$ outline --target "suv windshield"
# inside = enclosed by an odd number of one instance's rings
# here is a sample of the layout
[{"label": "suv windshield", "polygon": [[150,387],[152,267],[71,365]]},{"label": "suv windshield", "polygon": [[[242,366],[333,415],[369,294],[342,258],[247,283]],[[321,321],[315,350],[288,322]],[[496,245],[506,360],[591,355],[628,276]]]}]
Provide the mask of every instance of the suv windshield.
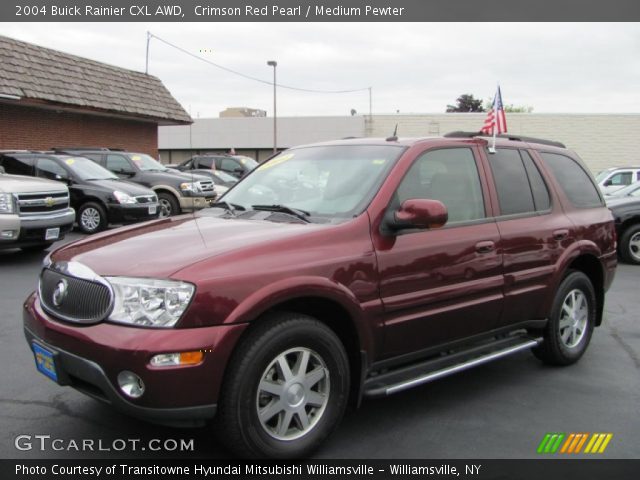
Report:
[{"label": "suv windshield", "polygon": [[329,146],[307,147],[286,151],[259,166],[246,178],[223,196],[223,201],[250,210],[256,205],[263,206],[284,206],[306,212],[311,216],[347,218],[361,213],[371,200],[382,182],[386,174],[404,150],[404,147],[392,145],[350,145],[346,146]]},{"label": "suv windshield", "polygon": [[83,180],[119,179],[113,173],[94,162],[93,161],[83,157],[62,157],[62,160],[69,170],[78,178]]},{"label": "suv windshield", "polygon": [[152,157],[148,155],[144,154],[132,154],[130,157],[133,162],[138,169],[142,171],[164,171],[168,169],[159,162]]},{"label": "suv windshield", "polygon": [[242,156],[235,156],[232,158],[235,158],[244,166],[251,170],[257,167],[259,164],[257,161],[250,157]]}]

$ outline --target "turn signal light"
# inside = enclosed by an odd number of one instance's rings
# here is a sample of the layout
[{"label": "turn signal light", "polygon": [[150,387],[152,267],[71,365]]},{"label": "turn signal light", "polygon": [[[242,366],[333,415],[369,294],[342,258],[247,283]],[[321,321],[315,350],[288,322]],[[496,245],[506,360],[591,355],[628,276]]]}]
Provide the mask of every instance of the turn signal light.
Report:
[{"label": "turn signal light", "polygon": [[155,367],[181,366],[194,365],[201,363],[204,356],[203,350],[196,350],[198,351],[193,351],[173,353],[158,354],[151,358],[150,364]]}]

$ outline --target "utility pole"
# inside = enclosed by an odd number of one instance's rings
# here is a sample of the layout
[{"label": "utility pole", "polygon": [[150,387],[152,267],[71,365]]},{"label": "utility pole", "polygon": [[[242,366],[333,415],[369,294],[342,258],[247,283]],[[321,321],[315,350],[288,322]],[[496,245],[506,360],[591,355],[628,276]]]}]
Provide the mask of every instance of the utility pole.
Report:
[{"label": "utility pole", "polygon": [[149,56],[149,50],[150,42],[152,35],[148,30],[147,33],[146,52],[145,75],[146,74],[148,74]]},{"label": "utility pole", "polygon": [[277,63],[275,60],[267,61],[267,65],[274,67],[273,68],[273,154],[277,153],[277,113],[276,90],[276,71]]}]

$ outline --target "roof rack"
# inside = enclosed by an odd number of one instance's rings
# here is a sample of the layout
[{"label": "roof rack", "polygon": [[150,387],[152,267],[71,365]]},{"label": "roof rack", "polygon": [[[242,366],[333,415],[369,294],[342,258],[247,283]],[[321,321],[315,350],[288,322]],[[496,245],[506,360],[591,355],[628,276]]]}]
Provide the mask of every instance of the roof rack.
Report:
[{"label": "roof rack", "polygon": [[[542,144],[562,148],[566,148],[566,145],[560,142],[532,137],[507,134],[500,134],[495,137],[516,141]],[[486,137],[491,137],[491,135],[481,132],[454,131],[442,135],[447,138],[463,138]]]},{"label": "roof rack", "polygon": [[86,146],[88,147],[55,147],[51,148],[52,151],[61,152],[86,151],[124,151],[124,149],[118,148],[96,147]]}]

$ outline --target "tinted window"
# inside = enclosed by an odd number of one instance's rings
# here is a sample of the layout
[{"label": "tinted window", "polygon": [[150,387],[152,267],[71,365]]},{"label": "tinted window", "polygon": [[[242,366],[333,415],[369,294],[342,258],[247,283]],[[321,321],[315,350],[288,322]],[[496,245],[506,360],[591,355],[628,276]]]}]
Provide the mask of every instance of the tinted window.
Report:
[{"label": "tinted window", "polygon": [[221,164],[221,169],[226,171],[230,171],[232,172],[236,170],[234,169],[240,168],[240,165],[234,160],[226,158],[223,158]]},{"label": "tinted window", "polygon": [[106,168],[113,172],[122,172],[120,171],[129,172],[133,172],[133,169],[130,165],[128,161],[124,156],[120,155],[108,154],[106,158]]},{"label": "tinted window", "polygon": [[211,169],[214,162],[214,159],[211,157],[203,157],[205,158],[200,158],[196,160],[197,166],[196,164],[196,168],[205,169]]},{"label": "tinted window", "polygon": [[68,178],[69,176],[65,169],[61,166],[55,161],[51,159],[47,158],[41,158],[37,160],[37,176],[53,180],[58,180],[62,178]]},{"label": "tinted window", "polygon": [[422,198],[439,200],[448,208],[449,222],[456,222],[473,220],[485,217],[484,202],[477,167],[472,151],[467,148],[452,148],[427,152],[417,159],[403,179],[396,193],[398,205],[408,199]]},{"label": "tinted window", "polygon": [[496,186],[499,202],[501,214],[505,215],[525,213],[535,211],[535,207],[533,197],[525,168],[518,150],[508,149],[498,149],[496,153],[488,155],[489,161]]},{"label": "tinted window", "polygon": [[30,156],[20,157],[12,157],[6,156],[1,158],[0,159],[0,163],[4,168],[7,174],[21,175],[25,175],[29,176],[33,175],[33,160]]},{"label": "tinted window", "polygon": [[96,162],[101,163],[102,158],[102,154],[96,154],[86,153],[82,153],[81,155],[92,160]]},{"label": "tinted window", "polygon": [[537,211],[542,211],[550,209],[550,199],[547,187],[539,171],[528,152],[524,151],[520,151],[533,195],[535,207]]},{"label": "tinted window", "polygon": [[583,169],[576,161],[564,155],[541,152],[541,155],[549,167],[571,203],[576,207],[581,208],[590,208],[603,205],[602,201],[598,192],[587,173]]}]

